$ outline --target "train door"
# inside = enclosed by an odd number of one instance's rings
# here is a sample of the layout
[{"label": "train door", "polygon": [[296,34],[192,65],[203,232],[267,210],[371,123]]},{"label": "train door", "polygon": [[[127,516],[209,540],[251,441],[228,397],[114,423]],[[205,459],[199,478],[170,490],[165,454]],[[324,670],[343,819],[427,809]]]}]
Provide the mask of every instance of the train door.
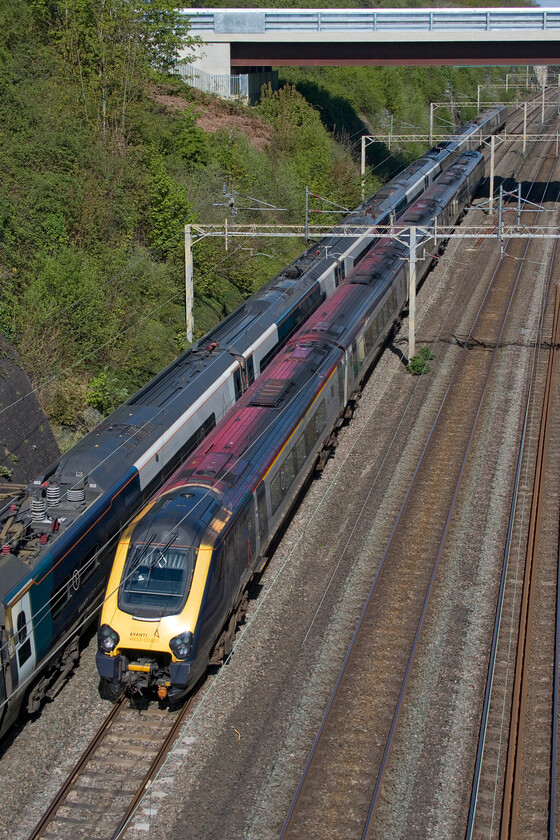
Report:
[{"label": "train door", "polygon": [[335,286],[338,287],[344,278],[344,263],[338,260],[335,267]]},{"label": "train door", "polygon": [[18,674],[18,684],[20,685],[32,675],[36,666],[36,655],[31,606],[30,594],[28,590],[16,604],[11,607],[11,622]]},{"label": "train door", "polygon": [[233,376],[234,383],[235,397],[235,401],[239,400],[243,392],[242,383],[241,370],[237,369],[234,373],[234,378]]},{"label": "train door", "polygon": [[246,361],[247,385],[248,388],[254,382],[255,378],[254,367],[254,363],[253,356],[250,356]]},{"label": "train door", "polygon": [[268,518],[266,500],[266,491],[264,482],[261,482],[257,490],[257,506],[258,520],[259,542],[261,550],[266,543],[268,535]]}]

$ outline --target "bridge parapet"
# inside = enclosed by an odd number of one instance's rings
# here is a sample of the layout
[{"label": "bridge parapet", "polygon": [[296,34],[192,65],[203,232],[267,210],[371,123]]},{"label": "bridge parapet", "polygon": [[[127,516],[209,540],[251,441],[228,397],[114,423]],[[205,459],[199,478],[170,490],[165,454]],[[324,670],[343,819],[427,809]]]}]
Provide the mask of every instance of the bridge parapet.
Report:
[{"label": "bridge parapet", "polygon": [[560,7],[516,8],[489,8],[293,9],[228,9],[187,8],[182,13],[190,22],[191,33],[201,37],[206,46],[195,63],[209,73],[229,73],[232,67],[262,68],[285,65],[369,65],[409,64],[483,65],[560,64]]},{"label": "bridge parapet", "polygon": [[188,18],[193,34],[209,33],[240,35],[284,31],[344,32],[353,31],[394,32],[406,31],[425,32],[530,30],[543,31],[560,29],[560,9],[552,8],[470,8],[448,9],[310,9],[217,9],[191,8],[183,10],[183,15]]}]

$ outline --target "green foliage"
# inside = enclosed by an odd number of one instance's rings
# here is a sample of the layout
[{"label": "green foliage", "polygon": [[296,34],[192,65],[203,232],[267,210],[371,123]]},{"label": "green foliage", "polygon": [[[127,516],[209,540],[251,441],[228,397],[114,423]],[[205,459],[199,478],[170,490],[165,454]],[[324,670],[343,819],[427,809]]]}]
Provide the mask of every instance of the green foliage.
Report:
[{"label": "green foliage", "polygon": [[129,394],[126,388],[122,386],[119,376],[116,372],[109,370],[106,368],[89,381],[87,391],[87,403],[98,411],[103,414],[107,414],[115,409],[125,401]]},{"label": "green foliage", "polygon": [[4,465],[0,465],[0,478],[3,478],[10,482],[11,479],[13,474],[13,470],[8,467]]},{"label": "green foliage", "polygon": [[203,130],[196,125],[195,119],[195,115],[192,110],[187,110],[183,114],[176,142],[181,159],[189,170],[195,168],[200,168],[206,166],[209,161],[209,151],[206,136]]},{"label": "green foliage", "polygon": [[124,138],[127,128],[127,111],[130,101],[138,98],[145,82],[153,71],[165,73],[175,64],[184,45],[194,41],[187,38],[187,27],[173,0],[138,0],[134,3],[124,0],[68,0],[62,5],[54,0],[32,0],[43,19],[48,22],[50,30],[70,71],[79,85],[81,104],[86,121],[95,120],[105,135],[110,131]]},{"label": "green foliage", "polygon": [[168,174],[165,161],[162,155],[153,150],[149,160],[150,173],[148,181],[148,190],[150,202],[150,242],[157,247],[159,253],[164,256],[176,250],[179,236],[185,224],[191,223],[194,219],[191,214],[192,209],[188,201],[186,187],[175,180]]},{"label": "green foliage", "polygon": [[[305,187],[348,208],[360,204],[359,135],[386,125],[387,108],[399,120],[427,129],[427,102],[449,98],[448,118],[457,111],[458,93],[476,97],[476,85],[507,71],[469,68],[285,68],[280,75],[287,84],[277,92],[266,91],[261,106],[250,108],[196,93],[178,78],[164,75],[179,50],[182,25],[172,0],[64,0],[14,0],[0,5],[0,121],[2,140],[0,191],[0,330],[16,344],[22,363],[38,388],[51,421],[82,433],[88,426],[86,406],[107,413],[170,362],[185,346],[183,227],[186,222],[222,223],[230,208],[221,206],[223,185],[287,210],[261,213],[245,209],[253,202],[239,198],[239,222],[303,223]],[[226,253],[221,239],[205,239],[194,247],[195,339],[200,337],[303,250],[303,240],[232,240]],[[376,143],[368,149],[367,195],[423,150],[409,145],[394,150]],[[201,115],[211,130],[203,131],[198,122]],[[320,221],[334,222],[340,217],[326,214]]]},{"label": "green foliage", "polygon": [[290,173],[301,183],[309,185],[312,189],[318,191],[327,187],[327,181],[333,157],[332,141],[323,129],[319,113],[307,102],[294,86],[287,85],[277,91],[265,89],[259,109],[260,113],[274,126],[274,136],[273,145],[276,153],[286,157]]},{"label": "green foliage", "polygon": [[428,347],[422,347],[410,360],[406,369],[413,375],[420,375],[431,371],[428,362],[434,358],[434,356]]}]

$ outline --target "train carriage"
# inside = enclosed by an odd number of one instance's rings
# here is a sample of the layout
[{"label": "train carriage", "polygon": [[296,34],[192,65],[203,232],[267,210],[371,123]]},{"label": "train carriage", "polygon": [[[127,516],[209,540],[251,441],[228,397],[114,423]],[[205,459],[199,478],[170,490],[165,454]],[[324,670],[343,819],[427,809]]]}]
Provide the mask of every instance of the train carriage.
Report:
[{"label": "train carriage", "polygon": [[[28,711],[36,711],[44,698],[53,698],[79,655],[79,635],[93,616],[104,590],[115,546],[122,529],[184,459],[230,410],[307,318],[330,297],[377,242],[374,234],[352,237],[341,234],[313,246],[200,341],[170,365],[20,493],[15,493],[0,510],[0,638],[0,738],[14,721],[24,700]],[[432,149],[344,220],[344,224],[362,226],[388,223],[444,171],[463,145],[454,141],[451,147]],[[465,145],[502,126],[507,111],[496,108],[465,128]]]},{"label": "train carriage", "polygon": [[[219,652],[227,652],[245,587],[253,574],[261,568],[269,546],[326,443],[376,357],[387,334],[396,321],[407,297],[408,253],[406,242],[384,238],[287,344],[260,379],[243,395],[235,408],[174,475],[126,531],[117,550],[101,616],[97,665],[104,694],[116,696],[124,686],[137,691],[157,689],[160,698],[180,699],[204,672],[217,642]],[[402,216],[402,225],[454,225],[476,190],[484,170],[482,155],[471,151],[459,157],[444,177]],[[420,281],[433,262],[434,241],[424,233],[419,236],[416,271]]]}]

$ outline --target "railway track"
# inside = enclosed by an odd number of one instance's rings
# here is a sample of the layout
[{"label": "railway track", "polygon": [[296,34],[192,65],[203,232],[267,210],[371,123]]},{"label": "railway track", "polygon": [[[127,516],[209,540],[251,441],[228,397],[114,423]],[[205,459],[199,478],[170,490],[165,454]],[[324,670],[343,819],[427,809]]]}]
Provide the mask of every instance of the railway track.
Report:
[{"label": "railway track", "polygon": [[548,278],[548,288],[557,290],[553,316],[553,291],[549,295],[543,318],[544,337],[535,365],[533,381],[526,412],[526,430],[520,447],[518,477],[519,490],[514,495],[510,520],[510,538],[505,550],[484,709],[466,838],[554,838],[558,795],[556,775],[559,604],[558,579],[558,526],[560,511],[560,360],[558,356],[560,337],[560,261],[555,247]]},{"label": "railway track", "polygon": [[117,837],[139,801],[146,792],[179,733],[193,701],[187,702],[179,711],[171,712],[152,703],[143,708],[133,708],[124,694],[113,707],[95,736],[30,836],[29,840],[74,840],[78,837],[86,837],[90,840],[106,840]]},{"label": "railway track", "polygon": [[172,715],[153,706],[145,710],[129,709],[124,703],[115,708],[90,746],[30,838],[74,838],[78,836],[93,838],[113,838],[120,836],[122,828],[144,794],[173,742],[188,709]]},{"label": "railway track", "polygon": [[[387,546],[379,562],[379,568],[281,834],[281,838],[375,838],[375,814],[386,783],[385,772],[406,696],[408,676],[411,672],[440,558],[444,555],[447,535],[453,521],[453,512],[477,423],[484,409],[485,396],[518,282],[529,273],[525,261],[536,249],[518,239],[507,247],[508,259],[500,261],[466,342],[433,426]],[[556,162],[551,153],[542,164],[538,177],[547,184],[553,176]],[[485,347],[486,353],[469,353],[475,347]],[[543,196],[533,195],[530,200],[541,201]]]}]

